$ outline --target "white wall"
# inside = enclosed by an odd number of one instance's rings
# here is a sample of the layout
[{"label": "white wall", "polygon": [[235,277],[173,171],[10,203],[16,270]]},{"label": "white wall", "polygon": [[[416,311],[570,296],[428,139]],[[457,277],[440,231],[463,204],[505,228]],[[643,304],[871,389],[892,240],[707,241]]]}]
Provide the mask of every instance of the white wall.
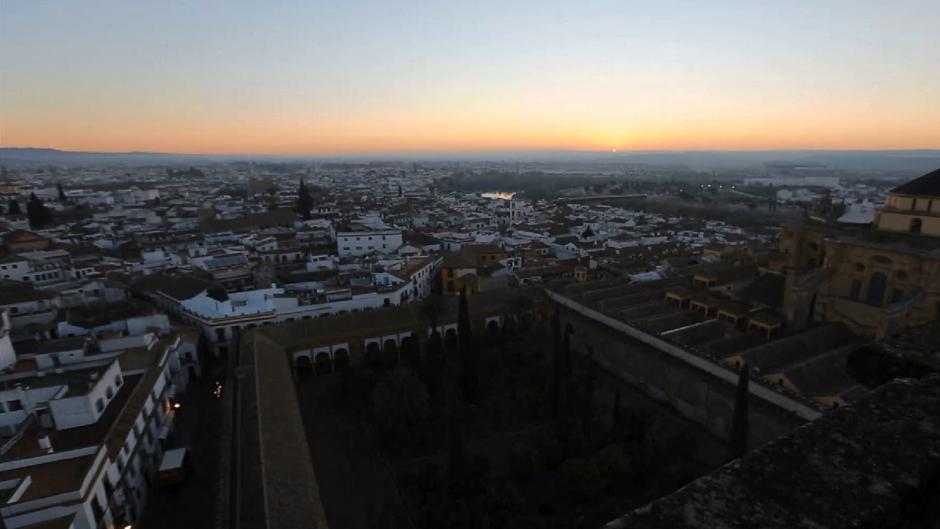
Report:
[{"label": "white wall", "polygon": [[384,253],[392,253],[403,244],[402,231],[394,230],[382,230],[380,231],[344,232],[337,233],[337,252],[340,257],[361,256],[377,252]]},{"label": "white wall", "polygon": [[[57,429],[66,429],[95,423],[107,409],[114,397],[120,389],[115,383],[115,377],[121,373],[119,363],[115,360],[101,376],[87,394],[59,399],[50,400],[49,404]],[[99,412],[96,404],[100,398],[104,406]],[[111,397],[107,397],[109,388],[111,393]]]},{"label": "white wall", "polygon": [[24,277],[29,271],[28,261],[24,259],[21,261],[9,262],[0,264],[0,278],[12,280],[22,281]]}]

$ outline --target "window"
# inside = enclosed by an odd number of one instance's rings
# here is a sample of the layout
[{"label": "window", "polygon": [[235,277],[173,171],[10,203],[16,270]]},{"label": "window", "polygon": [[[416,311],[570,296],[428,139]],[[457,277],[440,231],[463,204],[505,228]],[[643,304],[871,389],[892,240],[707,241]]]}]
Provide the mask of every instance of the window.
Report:
[{"label": "window", "polygon": [[121,374],[116,374],[118,375],[115,375],[114,383],[116,387],[120,387],[121,386],[123,382]]},{"label": "window", "polygon": [[224,341],[225,339],[225,329],[223,328],[218,328],[220,329],[216,329],[216,333],[218,341]]},{"label": "window", "polygon": [[922,220],[919,218],[915,218],[910,221],[909,232],[917,234],[921,233],[922,227]]},{"label": "window", "polygon": [[878,306],[882,306],[887,288],[887,276],[882,272],[875,272],[870,276],[867,295],[867,302],[871,305]]},{"label": "window", "polygon": [[102,412],[104,408],[104,403],[102,399],[98,398],[95,403],[95,406],[98,413]]},{"label": "window", "polygon": [[853,300],[858,301],[860,298],[862,285],[861,281],[856,279],[852,281],[851,285],[850,298]]},{"label": "window", "polygon": [[19,400],[11,400],[6,402],[7,408],[10,412],[23,410],[23,406]]},{"label": "window", "polygon": [[106,389],[106,397],[109,399],[113,398],[114,392],[111,386],[108,386]]}]

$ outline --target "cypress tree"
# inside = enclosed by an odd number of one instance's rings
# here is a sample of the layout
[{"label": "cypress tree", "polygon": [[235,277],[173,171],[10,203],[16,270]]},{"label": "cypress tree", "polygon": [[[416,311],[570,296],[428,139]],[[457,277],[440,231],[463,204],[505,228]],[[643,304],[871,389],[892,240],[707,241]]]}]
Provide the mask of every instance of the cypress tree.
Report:
[{"label": "cypress tree", "polygon": [[459,495],[468,478],[468,455],[461,422],[457,412],[457,407],[452,398],[448,407],[447,418],[447,479],[449,487],[452,493]]},{"label": "cypress tree", "polygon": [[18,202],[14,197],[9,200],[7,211],[9,216],[20,215],[23,213]]},{"label": "cypress tree", "polygon": [[564,332],[562,342],[562,378],[566,380],[570,379],[572,375],[572,364],[571,341],[571,337],[569,332]]},{"label": "cypress tree", "polygon": [[745,453],[747,449],[748,419],[749,383],[749,366],[746,362],[740,370],[735,400],[735,405],[732,418],[731,439],[731,449],[733,457],[739,457]]},{"label": "cypress tree", "polygon": [[444,403],[445,379],[444,346],[443,341],[439,332],[433,331],[427,341],[425,359],[425,364],[427,367],[427,380],[430,393],[439,407],[443,408]]},{"label": "cypress tree", "polygon": [[559,410],[561,377],[562,375],[562,343],[560,325],[560,318],[557,307],[552,316],[551,322],[553,338],[552,363],[552,383],[551,388],[552,410],[552,416],[557,418]]},{"label": "cypress tree", "polygon": [[27,214],[30,227],[34,229],[42,228],[52,222],[52,213],[34,193],[32,193],[27,204]]},{"label": "cypress tree", "polygon": [[65,193],[61,183],[58,183],[57,186],[59,200],[61,203],[65,203],[67,201],[67,197]]},{"label": "cypress tree", "polygon": [[460,375],[463,383],[464,396],[467,403],[479,404],[478,385],[479,381],[478,364],[478,353],[473,345],[466,287],[460,289],[458,313],[458,331],[461,371]]},{"label": "cypress tree", "polygon": [[307,188],[303,179],[301,179],[298,191],[297,207],[297,211],[303,220],[309,220],[311,217],[311,213],[313,206],[313,200]]}]

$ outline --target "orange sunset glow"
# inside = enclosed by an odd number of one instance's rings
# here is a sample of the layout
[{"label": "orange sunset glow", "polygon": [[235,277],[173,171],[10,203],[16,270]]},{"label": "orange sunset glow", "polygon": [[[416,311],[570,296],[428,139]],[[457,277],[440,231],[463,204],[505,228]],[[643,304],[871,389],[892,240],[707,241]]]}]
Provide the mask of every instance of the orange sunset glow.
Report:
[{"label": "orange sunset glow", "polygon": [[[605,150],[906,149],[940,147],[940,95],[935,32],[916,32],[925,22],[874,3],[848,13],[820,7],[743,9],[737,18],[716,17],[688,5],[689,16],[678,16],[657,8],[623,9],[612,5],[580,11],[564,4],[552,9],[495,8],[480,19],[469,18],[469,8],[414,6],[414,12],[370,7],[366,23],[355,5],[339,12],[301,5],[271,12],[203,6],[176,20],[172,9],[119,6],[107,12],[102,7],[82,25],[69,25],[68,10],[23,3],[5,7],[0,34],[0,146],[38,146],[81,151],[146,151],[219,154],[330,154],[528,150]],[[794,30],[801,38],[780,43],[788,17],[806,17],[808,11],[816,17]],[[151,20],[177,23],[179,35],[166,35]],[[56,35],[39,41],[30,29],[41,25]],[[883,34],[869,33],[874,16],[883,22]],[[214,19],[243,29],[230,36]],[[250,38],[273,25],[282,28],[260,39]],[[370,31],[352,31],[362,22]]]}]

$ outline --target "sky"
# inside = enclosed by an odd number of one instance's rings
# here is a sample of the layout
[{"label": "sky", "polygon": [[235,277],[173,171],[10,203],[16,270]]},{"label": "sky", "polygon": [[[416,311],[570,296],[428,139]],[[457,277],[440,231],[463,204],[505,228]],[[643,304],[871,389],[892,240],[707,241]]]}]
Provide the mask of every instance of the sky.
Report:
[{"label": "sky", "polygon": [[93,151],[139,151],[220,154],[344,154],[526,150],[602,150],[906,149],[940,148],[940,0],[690,1],[416,1],[161,1],[157,2],[0,0],[0,146]]}]

